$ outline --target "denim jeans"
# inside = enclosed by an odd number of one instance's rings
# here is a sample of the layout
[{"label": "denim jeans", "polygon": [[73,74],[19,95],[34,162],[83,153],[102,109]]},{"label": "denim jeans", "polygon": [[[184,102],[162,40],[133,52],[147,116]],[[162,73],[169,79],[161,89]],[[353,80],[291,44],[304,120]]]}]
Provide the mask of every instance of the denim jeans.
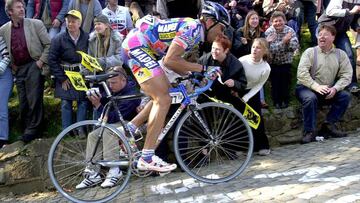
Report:
[{"label": "denim jeans", "polygon": [[302,106],[303,113],[304,131],[307,132],[314,132],[316,128],[317,114],[317,110],[318,106],[325,105],[331,105],[330,111],[328,113],[326,117],[326,121],[330,123],[335,123],[339,121],[345,112],[348,106],[351,99],[350,93],[346,91],[338,91],[332,99],[324,99],[327,96],[321,95],[302,85],[297,85],[295,90],[296,96]]},{"label": "denim jeans", "polygon": [[334,43],[336,47],[344,51],[345,51],[348,56],[353,69],[352,81],[352,84],[357,83],[356,72],[356,66],[355,59],[352,48],[351,43],[347,34],[345,33],[337,33]]},{"label": "denim jeans", "polygon": [[[299,0],[295,2],[295,16],[297,22],[298,22],[300,29],[305,19],[308,25],[311,35],[311,40],[312,46],[318,45],[317,44],[316,30],[318,26],[318,24],[316,20],[316,5],[311,1],[299,1]],[[298,34],[298,36],[300,36],[300,32],[296,34]]]},{"label": "denim jeans", "polygon": [[[62,128],[64,129],[72,124],[73,122],[72,113],[73,115],[72,106],[73,100],[68,100],[62,99],[61,102],[62,121]],[[76,120],[77,122],[82,121],[86,119],[87,113],[88,101],[84,100],[82,101],[77,101],[77,105]]]},{"label": "denim jeans", "polygon": [[0,101],[0,140],[8,140],[9,131],[8,106],[8,102],[13,85],[13,77],[10,68],[7,68],[4,73],[0,76],[0,90],[1,94]]}]

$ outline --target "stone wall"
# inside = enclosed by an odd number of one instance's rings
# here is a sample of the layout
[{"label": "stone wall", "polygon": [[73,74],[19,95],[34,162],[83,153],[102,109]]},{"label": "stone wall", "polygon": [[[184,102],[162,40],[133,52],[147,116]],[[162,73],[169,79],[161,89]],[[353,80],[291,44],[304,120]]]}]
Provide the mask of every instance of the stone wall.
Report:
[{"label": "stone wall", "polygon": [[[0,193],[6,193],[11,192],[15,194],[24,193],[28,193],[36,191],[45,191],[53,188],[48,176],[47,165],[47,155],[53,139],[39,139],[25,146],[20,142],[13,143],[0,151]],[[299,143],[302,136],[301,107],[290,107],[283,110],[267,110],[264,112],[265,126],[272,147],[274,147],[294,143]],[[342,130],[349,131],[359,130],[360,124],[360,99],[353,97],[351,104],[339,126]],[[318,114],[319,125],[324,119],[328,108],[322,108]]]}]

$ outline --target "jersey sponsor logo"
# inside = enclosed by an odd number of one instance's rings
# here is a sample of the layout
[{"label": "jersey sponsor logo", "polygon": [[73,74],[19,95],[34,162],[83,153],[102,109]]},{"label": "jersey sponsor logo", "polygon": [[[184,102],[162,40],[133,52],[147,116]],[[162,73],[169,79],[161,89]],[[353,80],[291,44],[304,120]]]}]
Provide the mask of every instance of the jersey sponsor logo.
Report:
[{"label": "jersey sponsor logo", "polygon": [[147,50],[139,48],[136,48],[132,50],[131,49],[130,53],[134,58],[134,59],[140,63],[141,67],[145,67],[149,69],[151,69],[157,66],[158,66],[158,64],[152,56],[150,52],[150,50]]},{"label": "jersey sponsor logo", "polygon": [[178,23],[170,23],[166,24],[160,24],[158,27],[159,39],[162,40],[168,40],[173,39],[176,35],[176,30]]},{"label": "jersey sponsor logo", "polygon": [[178,24],[179,23],[170,23],[168,24],[160,24],[158,27],[158,31],[159,33],[170,32],[175,31]]}]

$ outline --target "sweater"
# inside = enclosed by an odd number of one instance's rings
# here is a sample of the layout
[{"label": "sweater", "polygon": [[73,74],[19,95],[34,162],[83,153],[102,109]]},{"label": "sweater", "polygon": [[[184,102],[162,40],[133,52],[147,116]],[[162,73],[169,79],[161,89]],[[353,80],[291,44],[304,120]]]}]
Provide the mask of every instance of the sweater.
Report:
[{"label": "sweater", "polygon": [[246,89],[249,90],[242,98],[245,102],[248,102],[250,98],[252,98],[256,93],[260,91],[260,90],[267,80],[269,76],[271,71],[270,66],[266,61],[262,60],[259,62],[255,62],[251,59],[251,55],[249,54],[239,58],[239,60],[242,64],[243,65],[246,77],[247,83]]}]

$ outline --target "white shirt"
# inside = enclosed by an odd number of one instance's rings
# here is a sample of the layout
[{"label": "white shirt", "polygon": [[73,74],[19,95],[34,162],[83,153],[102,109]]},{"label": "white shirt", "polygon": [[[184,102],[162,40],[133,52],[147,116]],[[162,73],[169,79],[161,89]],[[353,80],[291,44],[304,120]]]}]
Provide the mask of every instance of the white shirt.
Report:
[{"label": "white shirt", "polygon": [[127,31],[132,29],[133,28],[133,24],[128,7],[118,6],[115,12],[114,12],[107,7],[102,10],[102,13],[106,16],[107,16],[110,22],[110,24],[113,30],[120,32],[120,34],[125,35],[127,34]]},{"label": "white shirt", "polygon": [[262,60],[259,62],[255,62],[251,59],[251,55],[246,55],[240,58],[239,59],[239,60],[242,64],[244,69],[247,81],[247,85],[246,89],[250,89],[250,91],[241,98],[246,102],[256,94],[262,87],[267,80],[270,74],[271,69],[269,64],[266,61]]}]

